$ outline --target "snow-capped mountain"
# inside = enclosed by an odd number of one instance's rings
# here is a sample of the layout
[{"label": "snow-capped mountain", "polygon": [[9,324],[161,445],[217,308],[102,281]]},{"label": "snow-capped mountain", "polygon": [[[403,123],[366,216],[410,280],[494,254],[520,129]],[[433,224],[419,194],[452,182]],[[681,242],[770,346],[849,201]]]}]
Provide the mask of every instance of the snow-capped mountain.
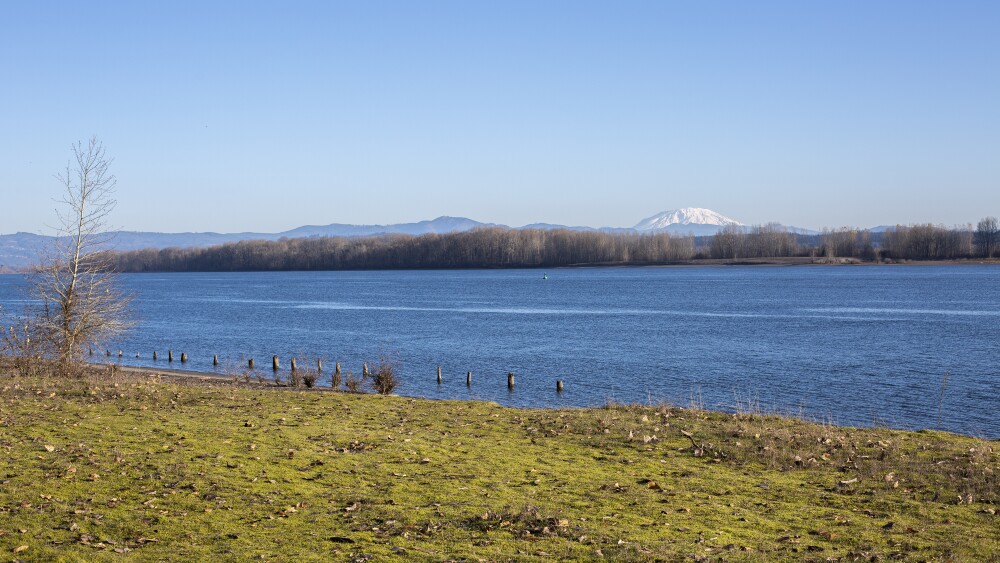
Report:
[{"label": "snow-capped mountain", "polygon": [[709,209],[689,207],[662,212],[641,221],[633,228],[637,231],[665,231],[679,233],[693,233],[697,235],[708,235],[713,234],[725,226],[745,226],[744,224]]}]

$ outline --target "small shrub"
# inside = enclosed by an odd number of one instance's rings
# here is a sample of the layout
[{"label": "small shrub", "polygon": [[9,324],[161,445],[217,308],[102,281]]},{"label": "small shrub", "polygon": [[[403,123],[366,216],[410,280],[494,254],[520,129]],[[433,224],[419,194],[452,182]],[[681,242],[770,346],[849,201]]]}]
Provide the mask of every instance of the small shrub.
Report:
[{"label": "small shrub", "polygon": [[344,383],[346,388],[348,392],[355,393],[361,393],[362,391],[363,378],[357,378],[350,369],[346,376]]},{"label": "small shrub", "polygon": [[117,384],[121,366],[120,364],[113,362],[107,362],[105,376],[106,374],[106,381]]},{"label": "small shrub", "polygon": [[306,388],[313,388],[319,376],[319,372],[316,370],[308,369],[303,371],[301,378],[302,383],[304,384]]},{"label": "small shrub", "polygon": [[232,377],[235,382],[242,382],[249,385],[253,380],[255,376],[263,383],[263,380],[258,372],[248,368],[246,359],[243,358],[239,362],[224,361],[219,368],[222,373],[228,377]]},{"label": "small shrub", "polygon": [[380,394],[385,395],[391,394],[399,384],[399,380],[396,374],[396,366],[394,362],[383,358],[375,367],[372,373],[372,385],[375,391]]},{"label": "small shrub", "polygon": [[290,386],[295,387],[300,387],[304,384],[303,372],[297,369],[293,369],[290,373],[289,378],[289,382]]},{"label": "small shrub", "polygon": [[0,343],[0,356],[4,356],[4,363],[18,375],[26,377],[38,375],[45,373],[43,355],[39,340],[31,338],[32,329],[27,324],[20,330],[12,326],[3,332],[3,339]]}]

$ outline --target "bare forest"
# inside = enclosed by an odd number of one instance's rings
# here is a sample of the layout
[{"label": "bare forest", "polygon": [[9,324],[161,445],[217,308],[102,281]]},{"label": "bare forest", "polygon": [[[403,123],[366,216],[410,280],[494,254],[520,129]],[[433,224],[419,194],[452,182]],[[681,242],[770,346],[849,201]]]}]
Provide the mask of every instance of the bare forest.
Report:
[{"label": "bare forest", "polygon": [[695,262],[707,259],[737,261],[748,259],[785,258],[796,257],[822,259],[843,258],[867,262],[991,258],[1000,254],[1000,231],[995,218],[985,218],[975,227],[952,228],[930,225],[899,226],[882,232],[845,228],[810,235],[794,234],[777,225],[725,229],[710,237],[681,236],[666,234],[611,233],[595,231],[487,228],[458,233],[415,236],[389,235],[355,238],[337,237],[295,238],[272,241],[251,240],[205,248],[184,248],[150,249],[118,253],[113,258],[119,272],[178,271],[251,271],[553,267],[583,265],[657,265]]},{"label": "bare forest", "polygon": [[588,264],[657,264],[691,260],[695,254],[694,238],[659,234],[643,236],[562,230],[516,230],[497,228],[484,228],[465,232],[439,235],[388,235],[359,238],[332,237],[283,239],[278,241],[246,241],[199,249],[182,249],[144,250],[119,254],[117,259],[119,271],[238,271],[445,268],[474,268],[547,267]]}]

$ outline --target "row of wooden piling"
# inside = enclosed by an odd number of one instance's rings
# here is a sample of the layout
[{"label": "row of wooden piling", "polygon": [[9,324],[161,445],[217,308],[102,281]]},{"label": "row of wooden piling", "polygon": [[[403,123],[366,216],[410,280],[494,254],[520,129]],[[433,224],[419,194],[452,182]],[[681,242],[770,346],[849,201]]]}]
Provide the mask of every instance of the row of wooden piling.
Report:
[{"label": "row of wooden piling", "polygon": [[[183,363],[188,362],[188,357],[186,353],[182,352],[179,359]],[[174,362],[174,355],[172,351],[168,351],[168,362]],[[219,364],[218,359],[218,355],[215,355],[213,359],[213,365],[218,366]],[[153,351],[152,358],[154,361],[158,360],[158,355],[157,351]],[[121,359],[123,356],[123,351],[118,349],[117,356]],[[106,356],[111,357],[113,353],[109,350],[106,350]],[[88,352],[92,357],[94,354],[93,348],[89,348]],[[141,354],[136,353],[135,357],[139,358]]]},{"label": "row of wooden piling", "polygon": [[[507,389],[513,390],[515,386],[515,380],[513,372],[507,372]],[[276,372],[280,370],[280,360],[278,355],[272,355],[272,369]],[[341,363],[336,361],[333,381],[339,381],[341,374]],[[437,366],[437,385],[443,384],[442,368]],[[556,391],[560,393],[564,390],[564,380],[556,380]],[[298,370],[296,357],[291,357],[290,362],[290,368],[293,372]],[[363,362],[362,375],[368,377],[370,373],[367,362]],[[468,371],[466,377],[466,385],[472,387],[472,371]],[[323,372],[323,362],[321,358],[317,360],[317,372]],[[255,370],[255,360],[251,357],[248,361],[248,369]],[[188,362],[188,354],[181,352],[180,360],[183,364]],[[218,354],[214,354],[213,359],[213,366],[219,366]],[[168,362],[174,361],[173,351],[168,349]],[[157,351],[153,351],[152,357],[155,362],[158,358]],[[119,359],[123,356],[123,352],[119,349],[118,354]],[[112,354],[109,349],[106,354],[109,358]],[[93,355],[93,349],[89,348],[89,354]],[[136,357],[140,357],[137,352]]]},{"label": "row of wooden piling", "polygon": [[[509,390],[513,390],[515,386],[515,380],[513,372],[508,372],[507,377],[507,386]],[[564,388],[563,380],[556,380],[556,391],[559,393],[563,392]],[[438,365],[437,372],[437,382],[439,385],[443,383],[442,374],[442,368]],[[468,371],[466,377],[466,385],[471,387],[472,381],[472,371]]]}]

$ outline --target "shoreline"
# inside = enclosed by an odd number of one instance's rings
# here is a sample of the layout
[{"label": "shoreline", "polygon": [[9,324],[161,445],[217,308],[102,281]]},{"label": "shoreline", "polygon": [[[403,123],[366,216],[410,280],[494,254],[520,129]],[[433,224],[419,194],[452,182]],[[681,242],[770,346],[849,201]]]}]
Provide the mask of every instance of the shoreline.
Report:
[{"label": "shoreline", "polygon": [[[746,266],[761,267],[805,266],[861,266],[870,267],[883,266],[887,267],[910,266],[947,266],[1000,265],[1000,258],[987,259],[905,260],[885,262],[864,261],[854,258],[781,257],[753,258],[721,259],[712,258],[687,260],[665,263],[584,263],[547,266],[539,265],[463,267],[443,267],[341,269],[289,270],[264,270],[260,269],[232,270],[211,269],[175,271],[159,270],[118,272],[121,274],[164,274],[219,273],[351,272],[405,271],[465,271],[522,270],[544,270],[598,268],[681,268]],[[31,271],[5,269],[0,271],[0,275],[30,275]]]},{"label": "shoreline", "polygon": [[[328,386],[296,387],[285,384],[276,384],[272,378],[257,376],[249,378],[233,375],[225,375],[199,371],[151,368],[117,365],[116,369],[122,373],[139,378],[153,378],[213,386],[220,384],[232,385],[247,389],[323,393],[341,393],[362,396],[378,396],[369,390],[358,393],[352,393],[342,388],[335,389]],[[912,428],[888,426],[838,424],[796,415],[790,412],[770,411],[760,411],[743,414],[811,424],[822,424],[844,430],[851,429],[884,430],[913,433],[934,432],[969,438],[981,439],[992,442],[1000,442],[1000,436],[992,437],[931,428]],[[500,404],[494,401],[479,399],[436,398],[425,396],[416,396],[391,393],[390,396],[414,400],[437,402],[451,402],[488,404],[521,411],[597,411],[613,407],[654,407],[637,403],[622,403],[610,402],[604,405],[584,406],[538,407],[524,407]],[[670,408],[709,413],[722,416],[742,416],[739,412],[707,408],[692,408],[670,404]],[[109,364],[90,363],[86,364],[96,369],[107,368]]]}]

